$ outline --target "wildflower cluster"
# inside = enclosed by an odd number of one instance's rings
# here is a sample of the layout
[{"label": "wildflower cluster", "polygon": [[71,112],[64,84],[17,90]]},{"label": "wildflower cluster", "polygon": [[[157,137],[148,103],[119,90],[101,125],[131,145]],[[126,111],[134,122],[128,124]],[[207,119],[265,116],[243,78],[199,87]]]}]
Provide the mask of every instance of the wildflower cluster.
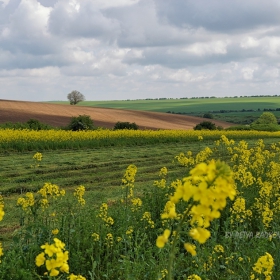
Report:
[{"label": "wildflower cluster", "polygon": [[114,221],[112,217],[108,216],[108,205],[106,203],[102,203],[101,207],[100,205],[100,210],[98,216],[100,218],[105,222],[106,226],[110,226],[114,224]]},{"label": "wildflower cluster", "polygon": [[152,228],[156,227],[155,226],[155,224],[151,217],[151,213],[146,211],[145,213],[144,211],[143,217],[142,215],[141,221],[146,221],[148,224],[148,226],[145,226],[145,229],[149,228],[147,227]]},{"label": "wildflower cluster", "polygon": [[254,265],[253,270],[255,272],[251,273],[250,279],[259,279],[255,277],[255,273],[262,275],[262,273],[265,277],[265,280],[270,280],[271,278],[272,272],[274,265],[274,261],[272,256],[268,253],[264,254],[266,255],[260,257]]},{"label": "wildflower cluster", "polygon": [[41,197],[39,200],[40,205],[44,208],[47,208],[49,205],[49,200],[52,199],[57,199],[57,198],[65,195],[65,190],[62,189],[60,190],[59,186],[49,183],[45,183],[43,187],[37,192]]},{"label": "wildflower cluster", "polygon": [[60,272],[65,273],[69,273],[68,256],[68,251],[65,250],[65,244],[58,239],[54,237],[54,244],[50,244],[46,243],[40,247],[45,250],[36,257],[35,264],[39,267],[45,264],[49,276],[55,276],[59,275]]},{"label": "wildflower cluster", "polygon": [[2,195],[0,195],[0,220],[1,222],[5,214],[4,209],[4,201]]},{"label": "wildflower cluster", "polygon": [[206,229],[209,227],[212,220],[220,217],[220,212],[226,205],[226,200],[228,197],[232,200],[234,199],[236,192],[230,168],[224,163],[212,160],[208,165],[205,163],[200,163],[190,171],[190,176],[183,179],[183,183],[178,186],[173,195],[167,203],[165,207],[169,209],[163,214],[162,218],[175,218],[177,214],[176,215],[175,205],[181,200],[190,203],[184,213],[184,218],[186,218],[190,213],[191,217],[190,223],[193,228],[189,231],[189,235],[200,243],[205,243],[210,236],[210,231]]},{"label": "wildflower cluster", "polygon": [[138,211],[142,205],[142,200],[139,198],[132,198],[131,201],[132,205],[131,208],[132,212]]},{"label": "wildflower cluster", "polygon": [[72,274],[68,276],[68,279],[71,280],[86,280],[86,278],[81,275],[78,275]]},{"label": "wildflower cluster", "polygon": [[33,193],[29,192],[28,191],[25,195],[25,198],[23,197],[18,198],[17,203],[18,206],[21,206],[24,211],[29,212],[31,211],[31,207],[35,204],[35,201]]},{"label": "wildflower cluster", "polygon": [[245,200],[243,197],[239,197],[234,201],[233,205],[230,210],[231,214],[231,224],[234,224],[235,222],[239,223],[243,223],[248,219],[250,219],[252,215],[252,211],[250,210],[246,210],[245,204]]},{"label": "wildflower cluster", "polygon": [[39,162],[41,162],[42,158],[43,157],[41,153],[38,152],[34,154],[33,158],[35,162],[34,165],[32,165],[30,166],[34,168],[39,167]]},{"label": "wildflower cluster", "polygon": [[98,242],[100,239],[100,235],[97,233],[93,233],[92,236],[93,237],[93,241]]},{"label": "wildflower cluster", "polygon": [[79,204],[83,206],[84,204],[85,206],[85,199],[83,198],[85,191],[85,187],[81,185],[75,189],[74,196],[77,197],[78,201],[78,203],[81,203]]},{"label": "wildflower cluster", "polygon": [[113,245],[113,239],[114,241],[113,234],[112,233],[108,233],[106,236],[105,240],[105,244],[109,247],[112,247]]}]

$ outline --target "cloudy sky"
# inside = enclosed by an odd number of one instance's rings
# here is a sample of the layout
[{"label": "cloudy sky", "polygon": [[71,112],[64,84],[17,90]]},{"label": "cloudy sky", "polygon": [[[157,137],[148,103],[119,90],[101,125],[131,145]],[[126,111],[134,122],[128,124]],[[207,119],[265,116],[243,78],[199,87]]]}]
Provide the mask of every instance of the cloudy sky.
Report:
[{"label": "cloudy sky", "polygon": [[73,90],[77,90],[84,94],[87,100],[115,100],[171,97],[175,98],[201,96],[280,95],[280,4],[278,0],[147,0],[0,0],[0,99],[36,101],[67,100],[67,94]]}]

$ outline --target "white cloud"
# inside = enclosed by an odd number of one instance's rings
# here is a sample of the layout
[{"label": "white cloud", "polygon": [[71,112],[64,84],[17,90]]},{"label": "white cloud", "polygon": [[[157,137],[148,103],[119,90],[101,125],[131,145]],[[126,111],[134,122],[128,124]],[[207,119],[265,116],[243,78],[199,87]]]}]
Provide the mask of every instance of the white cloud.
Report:
[{"label": "white cloud", "polygon": [[31,100],[41,100],[66,99],[66,94],[75,88],[86,94],[87,100],[102,99],[122,99],[168,97],[205,96],[221,95],[278,94],[280,59],[280,6],[277,0],[272,0],[265,3],[260,0],[237,1],[203,0],[117,0],[113,1],[95,0],[0,0],[0,77],[1,81],[0,98]]}]

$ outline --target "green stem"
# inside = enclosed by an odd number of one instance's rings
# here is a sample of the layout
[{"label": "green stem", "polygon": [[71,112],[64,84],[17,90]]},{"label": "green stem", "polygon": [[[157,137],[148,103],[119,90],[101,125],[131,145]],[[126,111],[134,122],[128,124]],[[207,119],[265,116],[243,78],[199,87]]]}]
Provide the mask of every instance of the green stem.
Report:
[{"label": "green stem", "polygon": [[167,267],[168,273],[167,278],[168,280],[172,280],[172,269],[175,256],[175,251],[176,247],[179,237],[179,236],[182,226],[186,219],[193,205],[193,203],[192,203],[185,212],[183,217],[177,227],[174,238],[172,245],[171,250],[169,257],[168,264],[168,269]]}]

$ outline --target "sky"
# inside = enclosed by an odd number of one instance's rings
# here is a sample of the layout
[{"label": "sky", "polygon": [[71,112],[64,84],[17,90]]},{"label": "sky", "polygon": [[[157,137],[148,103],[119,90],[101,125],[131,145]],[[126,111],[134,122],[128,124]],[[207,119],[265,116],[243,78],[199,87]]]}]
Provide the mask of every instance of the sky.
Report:
[{"label": "sky", "polygon": [[278,0],[157,0],[0,0],[0,99],[31,101],[42,101],[67,100],[67,94],[74,90],[81,92],[88,101],[163,98],[205,97],[209,96],[224,97],[260,95],[279,95],[280,75],[280,4]]}]

